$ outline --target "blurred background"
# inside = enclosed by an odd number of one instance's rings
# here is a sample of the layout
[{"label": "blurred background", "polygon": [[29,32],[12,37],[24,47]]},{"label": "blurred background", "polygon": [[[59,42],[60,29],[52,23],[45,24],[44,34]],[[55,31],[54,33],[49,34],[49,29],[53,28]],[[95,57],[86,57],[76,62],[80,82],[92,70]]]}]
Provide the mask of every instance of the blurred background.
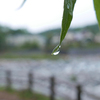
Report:
[{"label": "blurred background", "polygon": [[[57,83],[61,83],[58,79],[62,79],[65,81],[70,82],[70,84],[74,84],[76,88],[78,84],[81,85],[84,91],[90,95],[82,94],[82,100],[99,100],[100,98],[99,93],[100,95],[100,77],[99,79],[100,71],[100,33],[93,5],[93,0],[77,0],[74,10],[73,19],[71,25],[65,38],[62,44],[61,51],[59,55],[55,56],[51,56],[51,53],[55,46],[59,43],[61,28],[61,23],[63,12],[63,0],[27,0],[22,8],[18,10],[18,8],[22,4],[23,0],[4,0],[0,2],[0,58],[0,87],[7,87],[7,92],[8,91],[13,91],[11,88],[17,89],[18,90],[30,88],[34,91],[44,95],[49,96],[50,94],[51,99],[49,100],[54,100],[51,94],[56,94],[55,98],[57,99],[61,98],[61,100],[71,100],[75,99],[79,100],[77,94],[77,89],[72,89],[73,85],[66,87],[67,83],[61,81],[62,84],[56,86],[55,89],[56,92],[54,93],[52,89],[52,77],[56,78]],[[38,85],[37,82],[34,87],[28,81],[30,78],[27,76],[31,73],[35,77],[34,80],[38,81]],[[45,89],[45,86],[49,87],[49,90]],[[51,85],[50,83],[47,79],[51,79]],[[40,83],[44,83],[44,89],[43,87]],[[45,78],[46,81],[43,81],[42,78]],[[24,92],[28,95],[26,90],[22,92]],[[34,99],[36,100],[41,100],[43,99]],[[31,95],[30,91],[27,92]],[[42,98],[40,95],[37,96]],[[38,79],[41,75],[42,77]],[[5,90],[1,88],[0,90]],[[9,77],[9,73],[11,74]],[[89,96],[92,95],[92,97]],[[19,84],[18,82],[19,79]],[[1,91],[0,94],[1,96]]]},{"label": "blurred background", "polygon": [[[50,54],[55,46],[59,43],[60,34],[61,30],[61,23],[63,11],[63,1],[61,0],[57,1],[49,0],[38,1],[28,0],[22,8],[18,10],[18,8],[24,0],[11,0],[7,1],[5,0],[0,2],[0,11],[1,15],[0,20],[0,50],[1,54],[9,52],[10,53],[19,53],[23,54],[30,53],[41,54],[45,53]],[[99,42],[100,44],[99,35],[100,31],[99,30],[95,13],[92,0],[87,1],[85,0],[77,0],[77,2],[75,6],[73,19],[69,30],[64,41],[63,42],[61,50],[61,54],[80,54],[85,53],[91,54],[99,52]],[[40,2],[39,4],[37,3]]]}]

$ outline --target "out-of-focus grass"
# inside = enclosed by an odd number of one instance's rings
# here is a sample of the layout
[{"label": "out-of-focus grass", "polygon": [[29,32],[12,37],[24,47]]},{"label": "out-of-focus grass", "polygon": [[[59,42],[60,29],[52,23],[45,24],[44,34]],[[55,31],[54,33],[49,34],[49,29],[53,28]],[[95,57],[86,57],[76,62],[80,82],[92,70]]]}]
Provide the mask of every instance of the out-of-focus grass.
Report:
[{"label": "out-of-focus grass", "polygon": [[16,90],[8,87],[9,88],[4,87],[0,87],[0,92],[4,92],[13,93],[18,92]]},{"label": "out-of-focus grass", "polygon": [[38,53],[40,54],[36,53],[32,53],[26,54],[22,54],[14,53],[16,54],[12,53],[0,53],[0,58],[13,58],[11,59],[16,58],[25,58],[38,59],[51,59],[55,60],[61,58],[63,56],[61,55],[52,56],[51,54],[44,54]]},{"label": "out-of-focus grass", "polygon": [[49,97],[36,93],[34,93],[29,90],[24,90],[22,91],[21,91],[18,93],[19,97],[23,99],[24,100],[49,100]]},{"label": "out-of-focus grass", "polygon": [[32,91],[28,90],[17,91],[11,88],[8,88],[0,87],[0,92],[2,92],[7,93],[11,95],[12,94],[13,96],[13,94],[17,96],[20,100],[49,100],[49,97],[43,95],[38,93],[33,93]]}]

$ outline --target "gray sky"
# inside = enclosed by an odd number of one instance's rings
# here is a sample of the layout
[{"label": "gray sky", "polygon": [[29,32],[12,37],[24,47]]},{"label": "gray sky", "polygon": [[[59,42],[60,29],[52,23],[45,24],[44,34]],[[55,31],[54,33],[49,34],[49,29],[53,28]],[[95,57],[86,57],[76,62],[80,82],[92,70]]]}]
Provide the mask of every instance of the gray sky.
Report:
[{"label": "gray sky", "polygon": [[[0,24],[3,25],[9,26],[13,28],[26,28],[30,31],[34,32],[38,32],[45,31],[45,30],[54,28],[61,27],[61,23],[63,11],[63,4],[64,0],[27,0],[27,1],[23,7],[19,10],[16,10],[20,5],[23,1],[24,0],[0,0]],[[90,24],[97,23],[97,22],[94,9],[93,6],[93,0],[77,0],[74,10],[74,16],[71,25],[71,27],[79,27],[84,26]]]}]

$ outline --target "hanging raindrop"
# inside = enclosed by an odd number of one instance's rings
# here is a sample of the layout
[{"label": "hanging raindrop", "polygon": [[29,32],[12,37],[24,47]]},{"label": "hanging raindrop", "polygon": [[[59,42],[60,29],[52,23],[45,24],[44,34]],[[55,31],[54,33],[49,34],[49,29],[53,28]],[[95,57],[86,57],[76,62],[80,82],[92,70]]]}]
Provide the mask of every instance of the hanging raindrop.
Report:
[{"label": "hanging raindrop", "polygon": [[58,55],[60,51],[60,50],[57,51],[52,53],[52,55]]},{"label": "hanging raindrop", "polygon": [[52,53],[52,55],[58,55],[60,52],[61,45],[57,45],[56,48],[55,47]]}]

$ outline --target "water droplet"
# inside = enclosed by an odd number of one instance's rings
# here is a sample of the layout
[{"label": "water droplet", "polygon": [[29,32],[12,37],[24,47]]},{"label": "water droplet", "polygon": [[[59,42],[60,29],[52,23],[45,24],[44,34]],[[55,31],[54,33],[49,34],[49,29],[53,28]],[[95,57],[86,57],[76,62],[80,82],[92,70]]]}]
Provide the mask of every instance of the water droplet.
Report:
[{"label": "water droplet", "polygon": [[58,55],[60,51],[61,45],[57,45],[54,49],[52,53],[52,55]]},{"label": "water droplet", "polygon": [[53,52],[53,55],[58,55],[60,51],[61,50],[57,50],[59,51]]}]

